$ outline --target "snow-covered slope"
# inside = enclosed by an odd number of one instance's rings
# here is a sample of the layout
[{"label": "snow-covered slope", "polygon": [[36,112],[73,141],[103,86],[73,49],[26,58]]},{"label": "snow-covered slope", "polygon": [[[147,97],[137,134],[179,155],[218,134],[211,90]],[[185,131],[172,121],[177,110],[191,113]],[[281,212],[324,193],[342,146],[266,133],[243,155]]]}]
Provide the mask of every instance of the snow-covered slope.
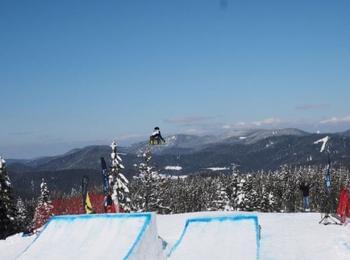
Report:
[{"label": "snow-covered slope", "polygon": [[180,237],[172,248],[168,255],[169,259],[180,259],[178,260],[187,259],[231,259],[233,255],[237,259],[249,259],[253,260],[259,258],[260,235],[258,221],[257,217],[252,215],[226,215],[228,216],[210,217],[198,217],[187,220],[183,231]]},{"label": "snow-covered slope", "polygon": [[162,249],[161,241],[158,239],[154,215],[149,212],[144,214],[106,214],[86,215],[60,216],[52,218],[37,239],[19,255],[18,259],[97,259],[101,257],[105,259],[148,259],[150,260],[165,259]]},{"label": "snow-covered slope", "polygon": [[270,137],[281,136],[305,136],[310,134],[308,133],[298,129],[292,128],[286,128],[284,129],[251,129],[236,131],[227,134],[228,137],[223,141],[226,143],[234,143],[253,144]]},{"label": "snow-covered slope", "polygon": [[[318,224],[321,217],[321,213],[250,213],[236,212],[233,214],[248,214],[257,215],[261,229],[260,252],[260,260],[297,260],[301,259],[314,260],[327,260],[331,259],[338,260],[346,260],[350,259],[350,226],[328,225]],[[165,215],[157,216],[158,230],[161,237],[167,241],[170,245],[174,245],[181,234],[188,218],[201,217],[230,215],[233,213],[223,212],[200,212],[198,213],[193,213],[174,215]],[[201,246],[215,250],[215,245],[205,244]],[[241,235],[244,240],[245,231]],[[245,258],[236,258],[240,260]]]},{"label": "snow-covered slope", "polygon": [[33,241],[36,237],[35,235],[31,236],[22,236],[22,234],[17,234],[10,237],[9,237],[5,240],[0,240],[0,259],[8,260],[15,259],[17,258],[15,257],[33,242]]},{"label": "snow-covered slope", "polygon": [[[326,225],[318,224],[322,215],[318,213],[254,213],[232,212],[200,212],[194,213],[171,215],[157,215],[157,226],[159,236],[168,243],[164,253],[169,253],[181,236],[188,219],[193,218],[233,216],[248,215],[257,216],[261,227],[261,235],[259,255],[259,259],[264,260],[280,259],[285,260],[305,259],[312,260],[327,260],[331,259],[340,260],[346,260],[350,259],[350,226]],[[218,239],[201,239],[200,233],[192,241],[192,246],[181,252],[183,259],[199,259],[193,253],[192,247],[201,248],[205,250],[214,250],[226,244],[222,238],[226,236],[232,240],[237,238],[236,232],[232,229],[215,227],[211,230],[204,226],[201,233],[206,235],[210,232],[217,232]],[[22,237],[19,235],[15,235],[4,241],[0,241],[0,259],[15,259],[28,245],[36,237]],[[214,260],[225,259],[247,259],[236,253],[232,252],[229,258],[226,250],[218,250],[220,256]],[[247,241],[251,228],[249,225],[241,229],[237,237],[243,241]],[[98,245],[85,244],[85,246],[80,250],[93,253],[99,251],[103,245]],[[70,232],[78,239],[86,235],[81,233],[82,231],[87,232],[84,228],[79,228]],[[111,235],[104,235],[104,241],[110,241],[109,249],[118,247],[117,242],[114,243]],[[122,243],[134,236],[131,229],[120,237],[114,239],[122,239]],[[103,227],[99,227],[91,231],[93,235],[97,235]],[[248,240],[245,245],[250,246],[253,244]],[[127,229],[131,227],[126,224],[123,229]],[[69,250],[63,253],[69,254]],[[49,242],[51,238],[46,238]]]}]

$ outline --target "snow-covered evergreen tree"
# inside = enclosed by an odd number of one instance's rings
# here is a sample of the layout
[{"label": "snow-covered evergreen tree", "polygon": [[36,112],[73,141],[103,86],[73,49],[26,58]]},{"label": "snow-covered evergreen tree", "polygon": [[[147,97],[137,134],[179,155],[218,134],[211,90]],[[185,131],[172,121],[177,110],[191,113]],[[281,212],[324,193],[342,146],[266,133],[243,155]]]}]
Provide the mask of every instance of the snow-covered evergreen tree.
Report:
[{"label": "snow-covered evergreen tree", "polygon": [[124,168],[121,157],[118,155],[117,148],[117,144],[114,140],[111,145],[112,150],[111,157],[112,162],[111,164],[109,176],[109,183],[112,190],[112,198],[118,213],[121,209],[125,212],[131,212],[131,203],[128,186],[129,182],[127,178],[120,172]]},{"label": "snow-covered evergreen tree", "polygon": [[205,187],[208,187],[206,179],[203,182],[203,177],[193,176],[195,177],[188,177],[184,180],[185,184],[181,190],[181,194],[180,196],[185,199],[180,199],[187,204],[184,205],[180,207],[184,209],[185,210],[181,212],[191,212],[207,210],[209,206],[208,205],[209,203],[207,199],[209,190]]},{"label": "snow-covered evergreen tree", "polygon": [[[177,177],[173,176],[172,178],[166,177],[166,178],[161,176],[162,180],[157,197],[161,197],[161,206],[160,211],[167,214],[188,212],[197,211],[202,211],[204,204],[202,199],[202,187],[201,182],[197,182],[194,177],[189,178],[185,178]],[[194,204],[193,201],[197,201]]]},{"label": "snow-covered evergreen tree", "polygon": [[139,174],[136,178],[138,185],[138,189],[135,195],[135,200],[134,204],[137,211],[152,211],[162,213],[165,211],[170,211],[169,207],[165,207],[163,204],[163,191],[162,187],[165,181],[164,177],[159,175],[158,171],[153,168],[150,164],[152,158],[151,151],[148,147],[145,152],[142,153],[143,162],[139,164]]},{"label": "snow-covered evergreen tree", "polygon": [[246,199],[245,189],[244,187],[246,182],[245,178],[241,177],[240,177],[238,181],[237,190],[237,191],[234,203],[236,210],[243,210],[245,209]]},{"label": "snow-covered evergreen tree", "polygon": [[211,197],[215,192],[213,188],[210,188],[210,179],[199,176],[189,176],[185,178],[178,177],[171,182],[173,187],[170,191],[170,195],[172,196],[170,206],[173,213],[179,213],[199,211],[208,210],[211,206]]},{"label": "snow-covered evergreen tree", "polygon": [[301,199],[300,196],[299,186],[298,179],[298,169],[293,169],[289,166],[282,166],[282,170],[283,188],[284,191],[282,196],[283,202],[283,207],[282,207],[284,212],[295,212],[297,209]]},{"label": "snow-covered evergreen tree", "polygon": [[24,231],[27,227],[28,223],[27,222],[27,211],[25,205],[23,201],[20,197],[18,197],[16,206],[17,210],[17,214],[16,219],[17,226],[19,231]]},{"label": "snow-covered evergreen tree", "polygon": [[[179,213],[210,210],[218,210],[222,209],[221,201],[226,201],[226,193],[230,200],[230,206],[237,210],[251,211],[254,210],[266,212],[295,212],[302,209],[302,193],[299,188],[299,183],[303,180],[310,182],[310,202],[312,210],[322,212],[326,211],[324,205],[328,203],[328,196],[325,190],[323,167],[318,166],[293,168],[289,166],[283,166],[274,171],[262,172],[239,173],[234,170],[232,175],[226,176],[201,175],[191,176],[184,178],[167,178],[162,187],[159,183],[144,185],[148,182],[142,172],[151,172],[145,163],[140,165],[141,178],[137,176],[132,184],[136,204],[135,209],[141,211],[145,211],[145,193],[148,198],[157,198],[161,201],[154,200],[164,208],[169,208],[171,213]],[[340,187],[344,187],[350,178],[350,172],[346,169],[332,169],[332,191],[330,195],[331,203],[337,202]],[[150,190],[155,193],[147,193],[146,187],[155,187]],[[220,179],[222,186],[217,183]],[[333,213],[335,208],[331,208]]]},{"label": "snow-covered evergreen tree", "polygon": [[14,200],[12,196],[12,191],[11,184],[6,168],[6,163],[4,159],[0,155],[0,239],[4,239],[9,235],[15,232],[16,228],[16,222],[15,224],[16,214],[16,209]]},{"label": "snow-covered evergreen tree", "polygon": [[266,172],[266,173],[262,171],[262,172],[259,173],[261,181],[261,190],[260,203],[259,210],[265,212],[271,212],[278,211],[277,206],[276,198],[275,196],[273,182],[273,176],[271,172]]},{"label": "snow-covered evergreen tree", "polygon": [[52,203],[50,199],[50,193],[46,183],[44,179],[43,178],[40,187],[40,189],[41,193],[35,210],[33,222],[32,227],[34,229],[40,228],[42,226],[47,222],[52,215],[52,211],[53,207]]},{"label": "snow-covered evergreen tree", "polygon": [[221,178],[214,178],[213,181],[213,185],[215,188],[215,192],[211,202],[211,207],[207,210],[213,210],[217,211],[218,210],[222,210],[227,211],[232,210],[232,208],[230,204],[230,200],[228,196],[226,187],[223,184],[220,179]]},{"label": "snow-covered evergreen tree", "polygon": [[248,211],[252,211],[257,209],[259,204],[258,201],[258,195],[257,191],[253,185],[253,183],[254,177],[250,174],[246,174],[244,175],[240,175],[240,180],[238,186],[238,190],[236,199],[235,204],[237,208],[237,210]]},{"label": "snow-covered evergreen tree", "polygon": [[[274,172],[275,179],[274,181],[276,198],[276,202],[277,206],[281,212],[289,212],[293,211],[291,207],[291,202],[293,198],[295,191],[295,187],[293,191],[291,185],[292,177],[293,173],[291,168],[287,165],[282,165],[279,169]],[[297,191],[299,192],[299,188]]]},{"label": "snow-covered evergreen tree", "polygon": [[230,205],[232,209],[237,209],[237,207],[235,203],[237,201],[237,197],[239,189],[239,172],[237,169],[235,164],[232,164],[232,173],[229,177],[227,181],[228,183],[227,189],[227,193],[229,197],[230,201]]},{"label": "snow-covered evergreen tree", "polygon": [[275,209],[275,198],[272,191],[267,188],[265,185],[261,187],[261,191],[259,207],[258,206],[259,211],[266,212],[273,212]]}]

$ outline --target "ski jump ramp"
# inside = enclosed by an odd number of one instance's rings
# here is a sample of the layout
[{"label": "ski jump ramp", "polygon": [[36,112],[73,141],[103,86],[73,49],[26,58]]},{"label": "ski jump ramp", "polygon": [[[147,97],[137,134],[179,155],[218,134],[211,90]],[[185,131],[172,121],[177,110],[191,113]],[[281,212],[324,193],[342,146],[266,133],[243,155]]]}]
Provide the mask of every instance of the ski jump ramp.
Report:
[{"label": "ski jump ramp", "polygon": [[142,214],[108,214],[76,215],[58,216],[52,217],[45,227],[40,235],[19,255],[17,259],[73,259],[127,259],[131,260],[138,259],[144,259],[157,260],[166,258],[163,254],[161,242],[158,238],[154,214],[150,213]]},{"label": "ski jump ramp", "polygon": [[188,219],[179,240],[175,243],[168,256],[170,260],[177,259],[181,260],[188,259],[194,260],[217,259],[259,259],[260,237],[260,229],[257,216],[251,215],[230,215],[225,216],[202,218],[196,218]]}]

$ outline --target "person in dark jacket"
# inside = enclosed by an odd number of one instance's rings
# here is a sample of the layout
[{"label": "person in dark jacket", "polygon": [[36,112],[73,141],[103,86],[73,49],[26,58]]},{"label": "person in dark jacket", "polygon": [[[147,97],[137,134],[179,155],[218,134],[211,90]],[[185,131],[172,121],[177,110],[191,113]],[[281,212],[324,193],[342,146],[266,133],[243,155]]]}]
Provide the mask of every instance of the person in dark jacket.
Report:
[{"label": "person in dark jacket", "polygon": [[105,213],[114,213],[116,212],[112,198],[110,192],[106,197],[105,195],[104,202],[104,207]]},{"label": "person in dark jacket", "polygon": [[299,188],[301,190],[303,197],[303,205],[304,211],[310,211],[309,199],[309,195],[310,185],[306,182],[303,181],[300,185]]}]

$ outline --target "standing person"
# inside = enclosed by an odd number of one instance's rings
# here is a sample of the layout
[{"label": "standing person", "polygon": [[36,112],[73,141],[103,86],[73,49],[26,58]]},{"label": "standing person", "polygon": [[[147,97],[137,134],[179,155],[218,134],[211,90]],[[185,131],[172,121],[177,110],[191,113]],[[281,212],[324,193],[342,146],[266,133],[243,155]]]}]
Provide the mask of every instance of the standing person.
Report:
[{"label": "standing person", "polygon": [[299,188],[302,192],[303,198],[303,205],[304,211],[310,211],[309,199],[309,195],[310,185],[306,182],[303,181],[300,185]]},{"label": "standing person", "polygon": [[116,213],[116,209],[115,209],[113,201],[110,192],[106,197],[105,195],[104,203],[104,207],[105,213]]},{"label": "standing person", "polygon": [[349,217],[350,215],[350,206],[349,202],[350,194],[350,185],[349,185],[346,187],[342,188],[342,189],[339,196],[339,201],[337,209],[337,213],[340,217],[341,221],[341,223],[346,224],[347,224],[347,217]]}]

